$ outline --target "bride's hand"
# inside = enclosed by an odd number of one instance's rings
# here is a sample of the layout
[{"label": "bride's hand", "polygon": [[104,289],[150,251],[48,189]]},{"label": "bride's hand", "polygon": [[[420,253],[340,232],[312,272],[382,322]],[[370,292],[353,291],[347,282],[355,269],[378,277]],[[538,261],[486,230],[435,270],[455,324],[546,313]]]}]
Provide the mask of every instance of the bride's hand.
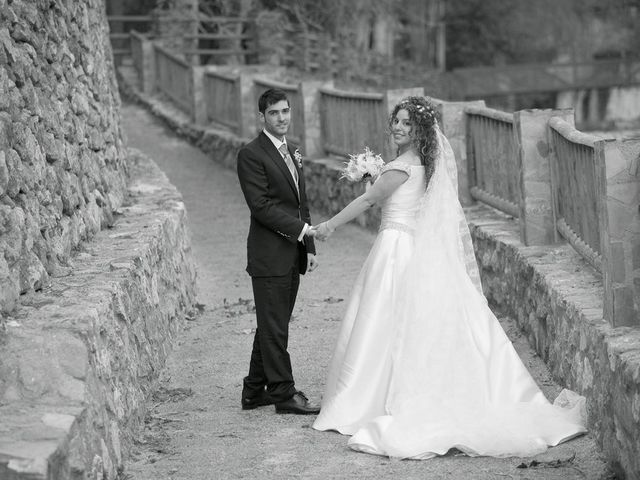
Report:
[{"label": "bride's hand", "polygon": [[312,236],[321,241],[325,241],[333,233],[335,229],[331,228],[331,227],[328,221],[312,227]]}]

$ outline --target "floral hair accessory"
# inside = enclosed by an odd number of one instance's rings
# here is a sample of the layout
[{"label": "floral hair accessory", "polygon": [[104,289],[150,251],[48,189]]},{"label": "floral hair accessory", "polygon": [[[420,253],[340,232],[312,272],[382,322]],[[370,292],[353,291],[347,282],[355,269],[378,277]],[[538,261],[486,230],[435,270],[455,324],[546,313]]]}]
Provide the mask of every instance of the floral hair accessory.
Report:
[{"label": "floral hair accessory", "polygon": [[364,181],[369,179],[376,180],[380,174],[384,165],[384,161],[380,154],[375,154],[367,147],[365,147],[363,152],[349,155],[350,159],[345,164],[341,178],[345,178],[351,182],[355,182]]},{"label": "floral hair accessory", "polygon": [[299,150],[300,149],[296,149],[294,152],[294,158],[296,161],[300,169],[302,169],[303,166],[302,161],[302,155]]},{"label": "floral hair accessory", "polygon": [[411,98],[403,100],[398,106],[398,109],[402,109],[406,110],[415,116],[419,122],[429,123],[433,123],[437,121],[437,114],[435,110],[432,106],[419,103],[418,104],[417,97],[414,101]]}]

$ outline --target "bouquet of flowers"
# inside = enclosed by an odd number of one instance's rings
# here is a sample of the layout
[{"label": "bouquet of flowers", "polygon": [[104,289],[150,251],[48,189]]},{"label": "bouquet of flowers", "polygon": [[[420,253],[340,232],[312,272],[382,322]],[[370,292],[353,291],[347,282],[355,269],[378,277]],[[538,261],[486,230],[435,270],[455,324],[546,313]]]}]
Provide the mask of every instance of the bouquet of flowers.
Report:
[{"label": "bouquet of flowers", "polygon": [[365,147],[363,152],[356,154],[349,154],[350,158],[348,162],[345,162],[345,167],[341,176],[341,178],[345,178],[351,182],[356,182],[370,180],[375,181],[380,174],[384,165],[384,161],[380,154],[375,154],[367,147]]}]

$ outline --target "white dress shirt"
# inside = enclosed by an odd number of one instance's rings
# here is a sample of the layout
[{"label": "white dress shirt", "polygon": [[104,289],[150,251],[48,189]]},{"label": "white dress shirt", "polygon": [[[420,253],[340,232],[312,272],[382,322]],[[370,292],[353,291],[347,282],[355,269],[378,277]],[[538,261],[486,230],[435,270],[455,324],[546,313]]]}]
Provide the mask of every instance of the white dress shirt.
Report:
[{"label": "white dress shirt", "polygon": [[[284,136],[282,141],[276,137],[269,132],[265,129],[263,129],[264,134],[267,136],[274,145],[280,154],[280,149],[282,145],[286,145],[286,139]],[[298,238],[298,241],[302,242],[306,233],[310,227],[306,222]]]}]

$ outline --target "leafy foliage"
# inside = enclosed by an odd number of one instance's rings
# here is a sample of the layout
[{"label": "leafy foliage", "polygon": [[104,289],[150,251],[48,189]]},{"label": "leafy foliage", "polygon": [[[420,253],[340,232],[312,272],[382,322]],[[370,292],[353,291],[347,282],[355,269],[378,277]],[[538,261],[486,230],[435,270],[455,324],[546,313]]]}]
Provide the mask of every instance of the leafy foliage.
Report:
[{"label": "leafy foliage", "polygon": [[537,0],[533,2],[526,0],[450,0],[447,4],[447,68],[468,66],[557,61],[561,59],[590,60],[601,52],[638,51],[640,46],[640,34],[635,27],[640,9],[640,0],[612,0],[605,2],[598,0]]}]

